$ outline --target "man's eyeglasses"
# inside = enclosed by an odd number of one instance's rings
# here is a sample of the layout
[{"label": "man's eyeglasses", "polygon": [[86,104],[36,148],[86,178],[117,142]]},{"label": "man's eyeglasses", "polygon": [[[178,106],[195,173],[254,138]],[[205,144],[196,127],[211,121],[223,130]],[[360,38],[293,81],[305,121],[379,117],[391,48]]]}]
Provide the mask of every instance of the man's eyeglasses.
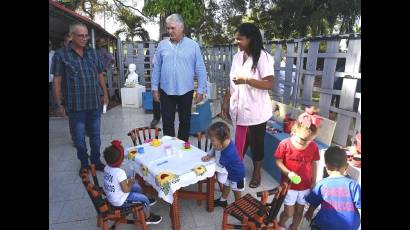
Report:
[{"label": "man's eyeglasses", "polygon": [[91,37],[87,34],[78,34],[73,32],[73,34],[82,39],[88,39]]}]

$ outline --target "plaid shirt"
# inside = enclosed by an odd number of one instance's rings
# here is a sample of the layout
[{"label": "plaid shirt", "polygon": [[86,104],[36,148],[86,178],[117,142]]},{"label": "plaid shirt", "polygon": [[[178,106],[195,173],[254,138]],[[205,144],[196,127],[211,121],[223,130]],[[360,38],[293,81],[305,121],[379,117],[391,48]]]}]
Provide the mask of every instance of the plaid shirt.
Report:
[{"label": "plaid shirt", "polygon": [[61,48],[55,52],[52,63],[52,74],[55,76],[62,76],[62,83],[61,87],[66,107],[68,111],[80,111],[98,109],[101,105],[100,101],[101,89],[98,80],[98,76],[103,72],[103,65],[95,50],[88,47],[84,48],[84,52],[83,57],[80,56],[72,49],[71,44],[67,47]]}]

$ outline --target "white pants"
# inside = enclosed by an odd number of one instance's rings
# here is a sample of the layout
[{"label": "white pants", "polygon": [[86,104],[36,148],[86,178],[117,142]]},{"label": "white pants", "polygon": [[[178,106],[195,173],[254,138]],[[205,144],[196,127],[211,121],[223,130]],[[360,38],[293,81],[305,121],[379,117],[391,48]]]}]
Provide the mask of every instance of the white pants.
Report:
[{"label": "white pants", "polygon": [[219,182],[225,185],[230,187],[233,191],[244,191],[245,189],[245,178],[243,178],[243,183],[231,181],[227,178],[228,176],[228,174],[226,173],[218,173],[217,171],[217,178],[218,182]]},{"label": "white pants", "polygon": [[310,193],[310,189],[306,189],[306,190],[299,191],[295,190],[288,190],[287,194],[284,200],[284,204],[288,206],[292,206],[296,203],[300,205],[306,205],[307,201],[306,203],[305,196],[306,196]]}]

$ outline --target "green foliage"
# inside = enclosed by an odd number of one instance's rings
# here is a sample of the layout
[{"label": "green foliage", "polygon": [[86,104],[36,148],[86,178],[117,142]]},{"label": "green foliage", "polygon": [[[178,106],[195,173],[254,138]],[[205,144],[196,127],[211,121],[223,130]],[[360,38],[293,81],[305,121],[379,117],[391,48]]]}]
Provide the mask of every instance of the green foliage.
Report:
[{"label": "green foliage", "polygon": [[143,9],[143,13],[150,17],[157,16],[167,16],[171,14],[176,13],[180,14],[183,18],[185,23],[185,27],[189,28],[193,28],[198,27],[205,14],[205,7],[203,1],[197,0],[146,0]]},{"label": "green foliage", "polygon": [[[361,0],[217,0],[145,0],[142,13],[149,17],[161,17],[162,31],[165,17],[173,13],[179,13],[184,19],[187,36],[201,37],[203,43],[207,45],[232,43],[235,29],[243,22],[252,22],[265,32],[264,36],[268,41],[274,39],[289,39],[310,36],[351,33],[362,31],[357,22],[361,15]],[[133,14],[131,10],[137,10],[132,6],[127,6],[119,0],[58,0],[70,9],[84,11],[93,19],[95,12],[107,11],[108,17],[115,16],[120,20],[125,27],[120,30],[128,33],[127,37],[133,40],[134,36],[140,36],[143,40],[148,38],[142,28],[144,20]]]},{"label": "green foliage", "polygon": [[142,17],[135,15],[128,9],[124,8],[121,8],[117,10],[117,17],[120,22],[126,27],[124,28],[116,31],[116,35],[122,32],[126,32],[126,37],[131,39],[131,41],[133,41],[135,36],[136,36],[140,37],[143,41],[147,41],[149,40],[149,36],[147,31],[142,27],[142,24],[146,22],[145,21]]}]

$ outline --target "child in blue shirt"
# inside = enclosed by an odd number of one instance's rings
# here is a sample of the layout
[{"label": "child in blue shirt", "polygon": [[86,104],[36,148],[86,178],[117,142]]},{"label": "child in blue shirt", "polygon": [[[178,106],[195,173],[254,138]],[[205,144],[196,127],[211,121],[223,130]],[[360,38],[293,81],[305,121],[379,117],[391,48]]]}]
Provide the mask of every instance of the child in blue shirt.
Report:
[{"label": "child in blue shirt", "polygon": [[345,151],[336,146],[332,146],[327,149],[324,155],[326,167],[326,171],[330,176],[318,182],[305,199],[311,205],[305,214],[305,218],[312,220],[313,213],[317,206],[321,204],[321,208],[318,213],[313,219],[311,225],[312,229],[329,230],[351,230],[358,229],[360,225],[360,216],[359,212],[361,208],[361,189],[359,184],[355,181],[345,176],[344,173],[347,168],[347,157]]},{"label": "child in blue shirt", "polygon": [[245,177],[244,166],[243,162],[240,158],[234,143],[230,138],[230,129],[225,123],[221,122],[216,122],[209,127],[207,131],[210,138],[212,144],[212,148],[208,155],[203,157],[202,160],[206,162],[215,156],[215,151],[221,151],[219,161],[217,159],[217,165],[226,169],[225,173],[218,173],[218,181],[223,184],[224,184],[222,194],[220,198],[214,201],[215,206],[227,207],[227,198],[232,188],[236,201],[241,197],[241,191],[244,191]]}]

